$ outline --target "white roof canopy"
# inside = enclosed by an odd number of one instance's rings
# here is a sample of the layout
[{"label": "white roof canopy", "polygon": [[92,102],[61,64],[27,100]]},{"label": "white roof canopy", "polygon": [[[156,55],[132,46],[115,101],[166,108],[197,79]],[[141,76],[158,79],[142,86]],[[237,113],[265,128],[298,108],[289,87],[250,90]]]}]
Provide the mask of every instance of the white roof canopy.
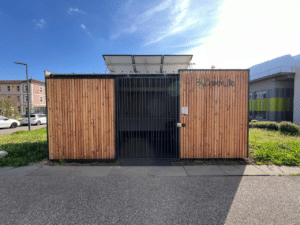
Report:
[{"label": "white roof canopy", "polygon": [[178,72],[179,69],[188,69],[191,64],[190,62],[193,56],[191,55],[103,55],[105,62],[106,66],[110,73],[117,74],[152,74],[171,73],[173,74]]}]

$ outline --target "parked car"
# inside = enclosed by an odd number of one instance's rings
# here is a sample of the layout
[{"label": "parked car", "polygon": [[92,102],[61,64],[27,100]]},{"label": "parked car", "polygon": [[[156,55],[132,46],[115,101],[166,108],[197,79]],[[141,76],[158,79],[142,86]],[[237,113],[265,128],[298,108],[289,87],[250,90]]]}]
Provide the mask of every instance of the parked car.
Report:
[{"label": "parked car", "polygon": [[20,122],[19,121],[14,119],[10,119],[6,117],[2,116],[0,116],[0,128],[15,128],[19,126],[20,126]]},{"label": "parked car", "polygon": [[[30,123],[36,125],[46,124],[47,123],[47,119],[46,114],[31,114],[30,117]],[[24,125],[28,125],[28,115],[25,115],[24,119],[22,120],[22,124]]]}]

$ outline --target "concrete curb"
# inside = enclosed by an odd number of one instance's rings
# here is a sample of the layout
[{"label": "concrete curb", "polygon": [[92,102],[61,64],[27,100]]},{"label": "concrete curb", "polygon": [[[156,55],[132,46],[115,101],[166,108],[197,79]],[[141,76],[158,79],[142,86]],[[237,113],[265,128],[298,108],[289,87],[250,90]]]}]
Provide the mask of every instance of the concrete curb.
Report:
[{"label": "concrete curb", "polygon": [[193,165],[193,166],[123,166],[86,166],[82,167],[74,166],[26,166],[17,168],[9,167],[0,167],[0,177],[7,177],[40,176],[57,176],[61,177],[70,176],[86,176],[90,177],[107,176],[144,177],[166,177],[183,176],[187,177],[202,176],[278,176],[282,175],[287,176],[291,174],[300,174],[300,166],[293,167],[285,166],[254,165],[205,165],[197,166]]}]

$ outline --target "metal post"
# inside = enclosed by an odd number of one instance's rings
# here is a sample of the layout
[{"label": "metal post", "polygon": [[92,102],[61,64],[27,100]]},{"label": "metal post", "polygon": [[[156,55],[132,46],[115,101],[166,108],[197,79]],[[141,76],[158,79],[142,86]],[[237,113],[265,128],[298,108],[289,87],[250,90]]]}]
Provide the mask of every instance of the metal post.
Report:
[{"label": "metal post", "polygon": [[31,126],[30,117],[31,113],[30,115],[30,99],[29,90],[29,86],[28,73],[27,64],[18,62],[13,62],[16,64],[24,65],[26,66],[26,70],[27,86],[27,93],[28,109],[28,122],[29,120],[28,125],[29,132],[31,130]]},{"label": "metal post", "polygon": [[27,85],[27,90],[28,106],[28,122],[29,120],[28,125],[29,132],[31,129],[31,124],[30,117],[31,119],[30,101],[30,97],[29,92],[30,94],[29,89],[30,89],[28,77],[28,73],[27,64],[24,65],[26,65],[26,69]]}]

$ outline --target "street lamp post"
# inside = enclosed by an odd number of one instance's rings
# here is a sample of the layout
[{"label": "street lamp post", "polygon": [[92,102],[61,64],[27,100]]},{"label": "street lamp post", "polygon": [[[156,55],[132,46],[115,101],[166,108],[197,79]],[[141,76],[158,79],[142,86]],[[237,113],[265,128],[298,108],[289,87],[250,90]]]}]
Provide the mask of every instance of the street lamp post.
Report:
[{"label": "street lamp post", "polygon": [[27,94],[28,110],[28,129],[30,132],[31,128],[31,126],[30,117],[31,119],[30,115],[31,117],[30,110],[30,102],[29,89],[30,85],[29,87],[28,73],[27,64],[23,63],[15,62],[14,63],[22,65],[26,65],[26,70],[27,86]]}]

